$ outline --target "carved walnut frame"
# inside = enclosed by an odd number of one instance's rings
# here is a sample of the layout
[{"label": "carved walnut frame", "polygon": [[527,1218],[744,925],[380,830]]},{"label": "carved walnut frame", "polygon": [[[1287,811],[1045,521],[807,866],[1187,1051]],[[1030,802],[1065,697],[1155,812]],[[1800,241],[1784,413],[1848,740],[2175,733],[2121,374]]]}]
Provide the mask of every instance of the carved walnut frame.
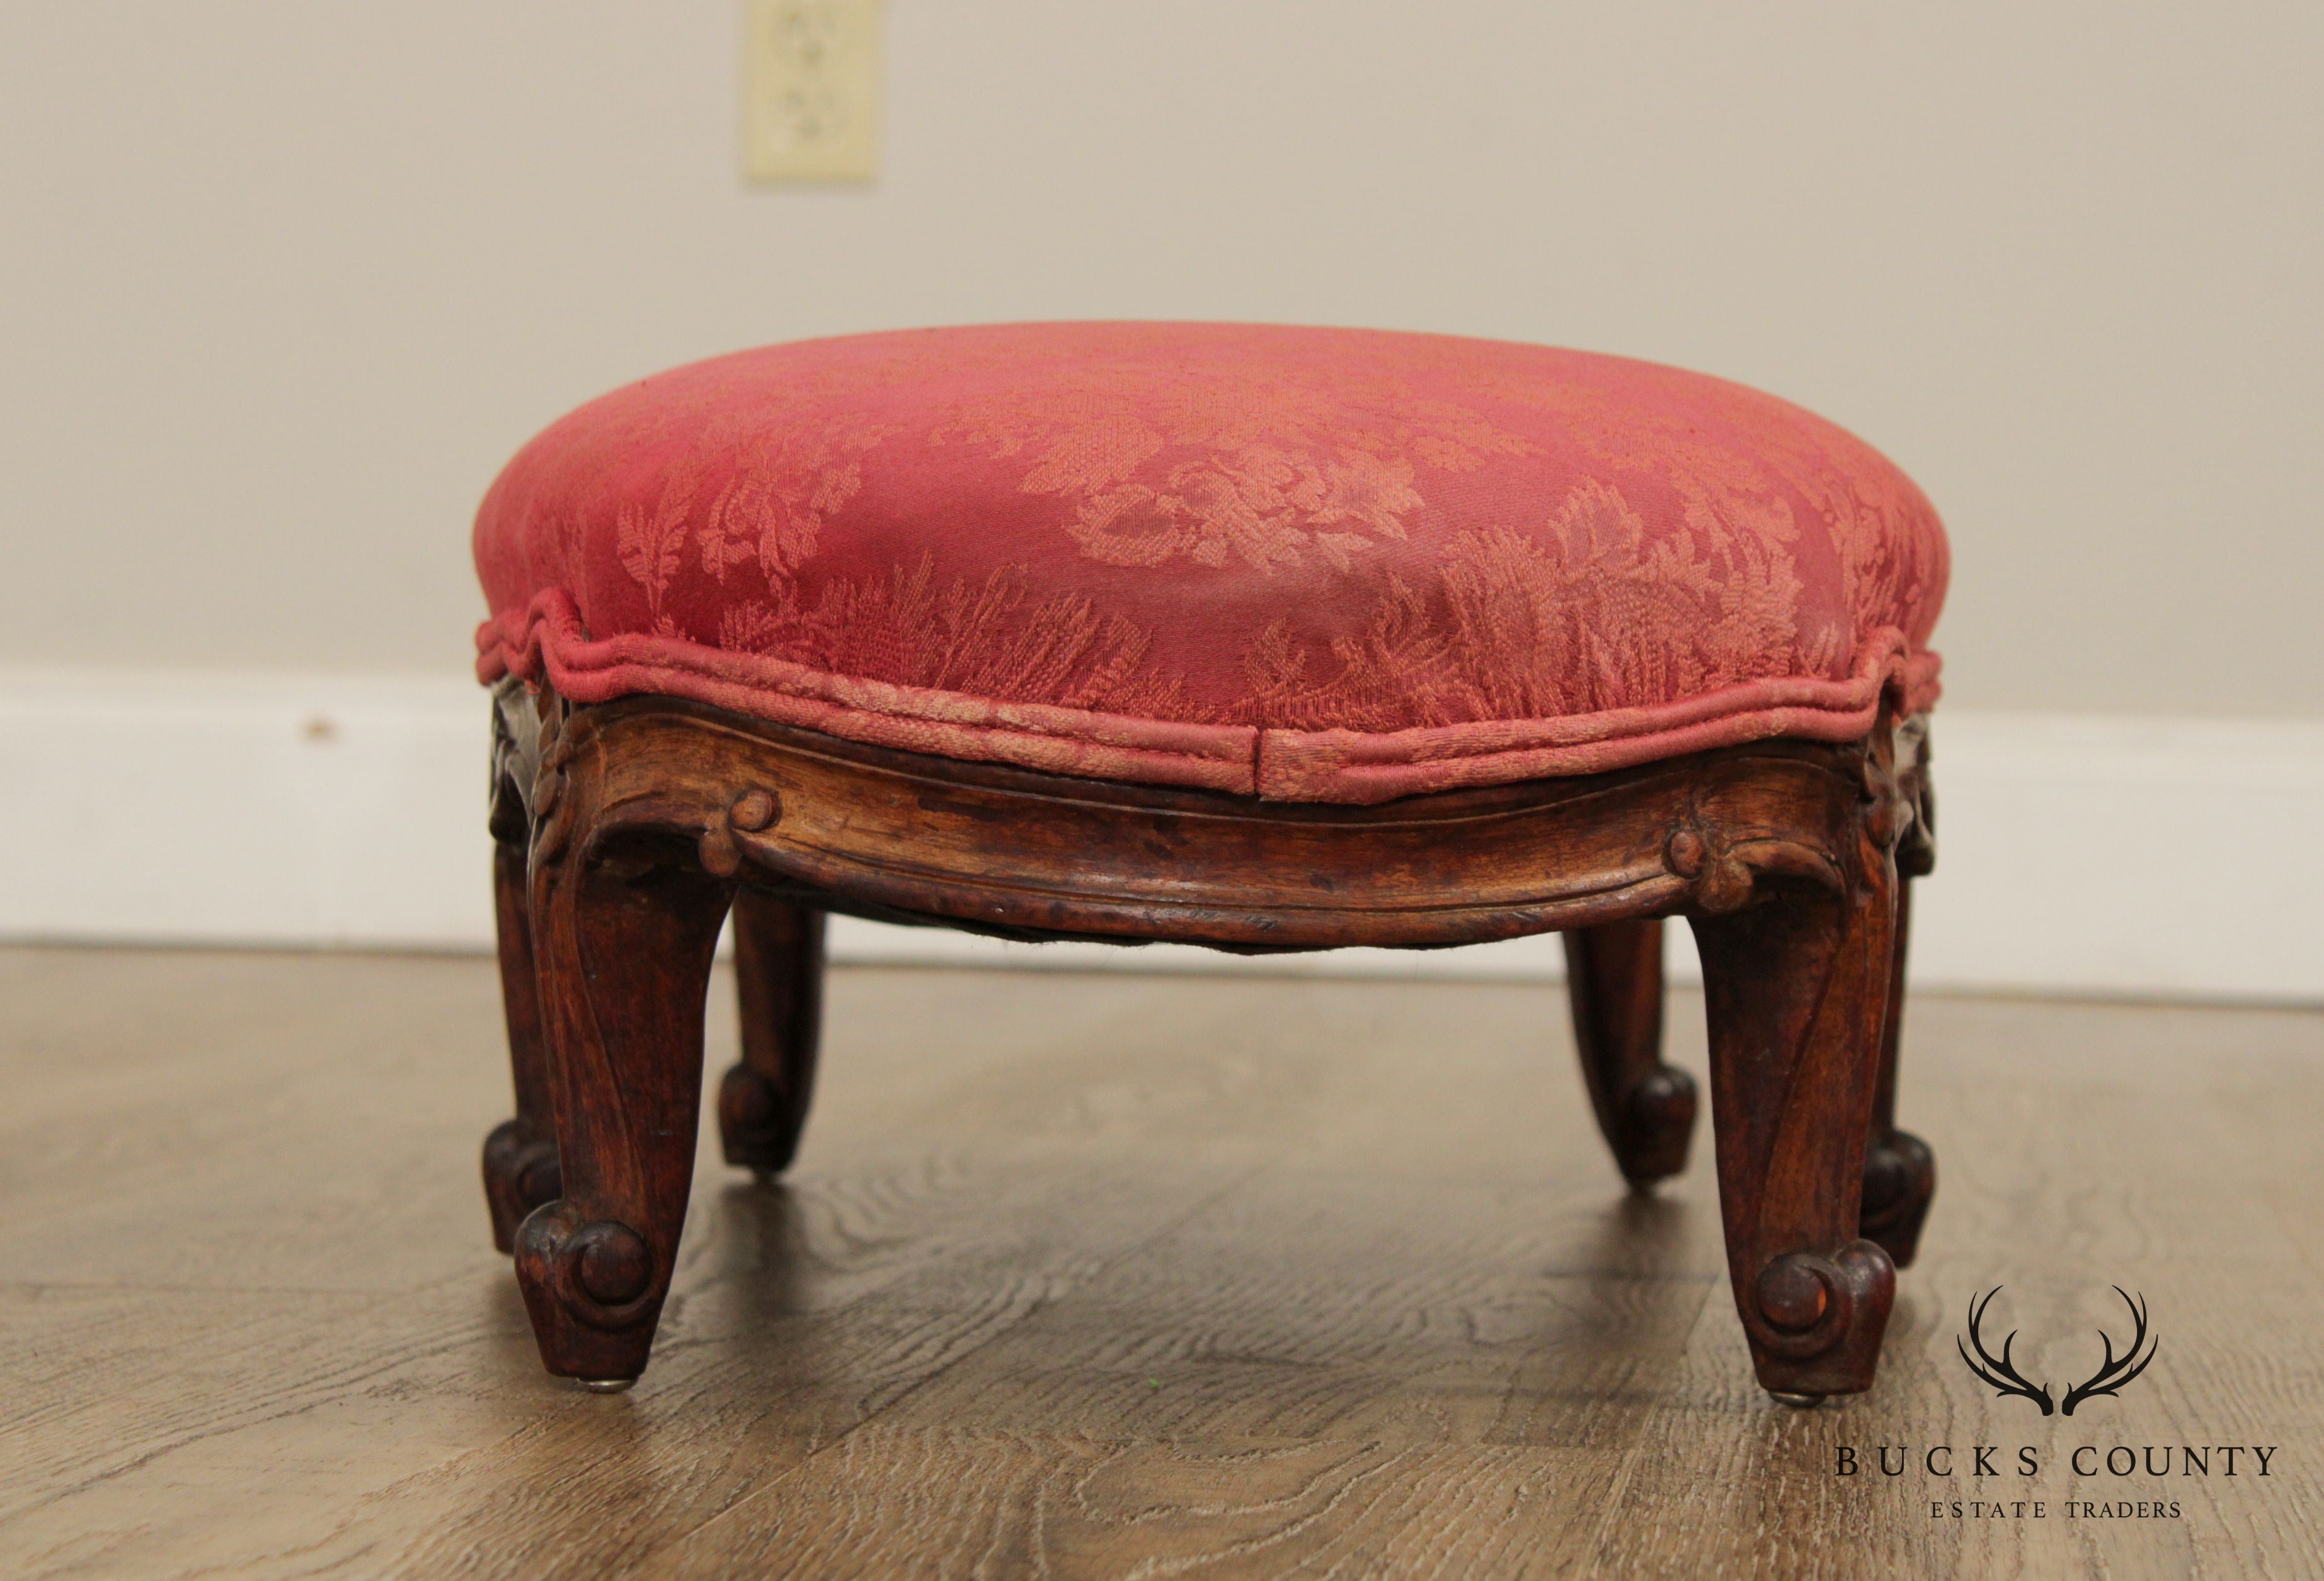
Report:
[{"label": "carved walnut frame", "polygon": [[1598,1121],[1625,1175],[1640,1186],[1683,1168],[1697,1101],[1692,1079],[1660,1059],[1661,918],[1686,916],[1698,937],[1706,982],[1718,1176],[1734,1296],[1761,1384],[1793,1401],[1868,1388],[1894,1296],[1894,1267],[1910,1262],[1935,1181],[1929,1148],[1893,1124],[1908,877],[1929,871],[1933,854],[1924,720],[1880,717],[1864,740],[1843,744],[1769,740],[1613,772],[1419,796],[1370,807],[1272,803],[1231,794],[1079,779],[872,747],[662,697],[584,707],[510,682],[496,693],[493,810],[502,965],[518,1112],[487,1139],[484,1172],[497,1241],[511,1251],[549,1371],[617,1389],[642,1373],[673,1264],[690,1187],[701,1074],[703,1007],[719,924],[734,909],[745,1058],[723,1081],[717,1104],[727,1160],[770,1174],[789,1164],[807,1111],[816,1049],[825,914],[836,911],[1034,939],[1178,940],[1249,953],[1351,946],[1438,947],[1564,930],[1583,1071]]}]

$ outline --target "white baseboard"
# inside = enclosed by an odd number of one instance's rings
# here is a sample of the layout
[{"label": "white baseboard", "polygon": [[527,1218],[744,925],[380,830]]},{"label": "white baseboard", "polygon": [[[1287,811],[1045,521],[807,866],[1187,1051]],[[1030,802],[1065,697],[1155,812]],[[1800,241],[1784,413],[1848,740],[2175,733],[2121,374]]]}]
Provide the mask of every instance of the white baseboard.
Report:
[{"label": "white baseboard", "polygon": [[[482,692],[459,680],[129,672],[101,675],[0,670],[0,937],[18,939],[438,949],[489,948],[492,925],[483,816],[486,712]],[[1935,730],[1941,865],[1916,892],[1913,975],[1924,986],[2324,1002],[2324,850],[2308,836],[2324,802],[2324,723],[2000,714],[1941,708]],[[1554,977],[1559,952],[1549,938],[1443,952],[1354,951],[1250,960],[1176,947],[1010,946],[936,929],[906,929],[843,920],[833,941],[840,958],[1176,969]],[[1674,929],[1674,968],[1693,975],[1683,929]]]}]

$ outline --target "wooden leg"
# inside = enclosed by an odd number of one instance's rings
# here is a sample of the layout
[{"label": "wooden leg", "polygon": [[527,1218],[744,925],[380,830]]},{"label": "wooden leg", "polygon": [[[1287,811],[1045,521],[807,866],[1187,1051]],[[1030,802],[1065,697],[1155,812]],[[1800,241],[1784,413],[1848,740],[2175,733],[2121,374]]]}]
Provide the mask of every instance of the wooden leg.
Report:
[{"label": "wooden leg", "polygon": [[734,898],[733,917],[742,1058],[722,1079],[716,1107],[725,1161],[769,1178],[787,1169],[795,1157],[812,1096],[821,1019],[825,913],[744,889]]},{"label": "wooden leg", "polygon": [[1898,1269],[1911,1265],[1935,1188],[1936,1174],[1932,1152],[1925,1141],[1895,1126],[1895,1083],[1904,1003],[1911,883],[1900,881],[1880,1066],[1864,1172],[1860,1233],[1883,1245]]},{"label": "wooden leg", "polygon": [[1691,1076],[1661,1061],[1663,922],[1659,919],[1599,925],[1563,934],[1570,1003],[1583,1074],[1599,1125],[1626,1179],[1641,1189],[1684,1170],[1699,1099]]},{"label": "wooden leg", "polygon": [[1862,1391],[1871,1384],[1895,1291],[1895,1267],[1884,1248],[1858,1236],[1859,1200],[1891,970],[1895,878],[1884,849],[1840,896],[1789,892],[1752,908],[1694,920],[1705,975],[1717,1161],[1732,1288],[1762,1386],[1793,1401]]},{"label": "wooden leg", "polygon": [[704,1005],[715,942],[730,892],[682,846],[610,856],[587,834],[592,787],[568,783],[558,818],[536,834],[531,869],[532,924],[563,1188],[560,1199],[526,1217],[517,1232],[516,1269],[547,1369],[605,1391],[624,1387],[643,1371],[672,1271],[690,1188],[699,1103]]},{"label": "wooden leg", "polygon": [[529,914],[525,849],[522,844],[503,840],[495,843],[493,874],[503,997],[517,1114],[493,1129],[485,1141],[483,1155],[484,1181],[495,1245],[503,1254],[512,1252],[517,1226],[533,1209],[555,1199],[561,1192]]}]

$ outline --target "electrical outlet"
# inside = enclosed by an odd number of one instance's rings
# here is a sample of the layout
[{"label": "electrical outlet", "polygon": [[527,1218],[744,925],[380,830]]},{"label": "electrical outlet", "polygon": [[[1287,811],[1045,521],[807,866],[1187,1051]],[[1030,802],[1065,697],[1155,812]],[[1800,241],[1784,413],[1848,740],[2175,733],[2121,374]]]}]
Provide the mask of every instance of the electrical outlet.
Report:
[{"label": "electrical outlet", "polygon": [[752,180],[764,182],[869,181],[877,176],[883,0],[747,0],[744,128],[746,171]]}]

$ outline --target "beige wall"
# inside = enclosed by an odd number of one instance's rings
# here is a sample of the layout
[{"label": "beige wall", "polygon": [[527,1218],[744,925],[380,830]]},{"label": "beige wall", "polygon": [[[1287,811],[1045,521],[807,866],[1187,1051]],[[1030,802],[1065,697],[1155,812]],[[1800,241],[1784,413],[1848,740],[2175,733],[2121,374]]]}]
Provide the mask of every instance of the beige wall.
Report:
[{"label": "beige wall", "polygon": [[2311,4],[1548,5],[1537,0],[893,0],[887,176],[870,192],[752,191],[736,173],[737,19],[731,0],[5,0],[0,23],[0,659],[444,670],[464,664],[476,606],[465,564],[466,515],[500,460],[534,428],[583,397],[658,365],[754,342],[899,324],[1039,317],[1219,317],[1381,324],[1562,342],[1688,364],[1767,387],[1856,428],[1920,477],[1952,525],[1958,576],[1941,637],[1956,701],[1978,706],[2319,715],[2324,295],[2324,9]]}]

